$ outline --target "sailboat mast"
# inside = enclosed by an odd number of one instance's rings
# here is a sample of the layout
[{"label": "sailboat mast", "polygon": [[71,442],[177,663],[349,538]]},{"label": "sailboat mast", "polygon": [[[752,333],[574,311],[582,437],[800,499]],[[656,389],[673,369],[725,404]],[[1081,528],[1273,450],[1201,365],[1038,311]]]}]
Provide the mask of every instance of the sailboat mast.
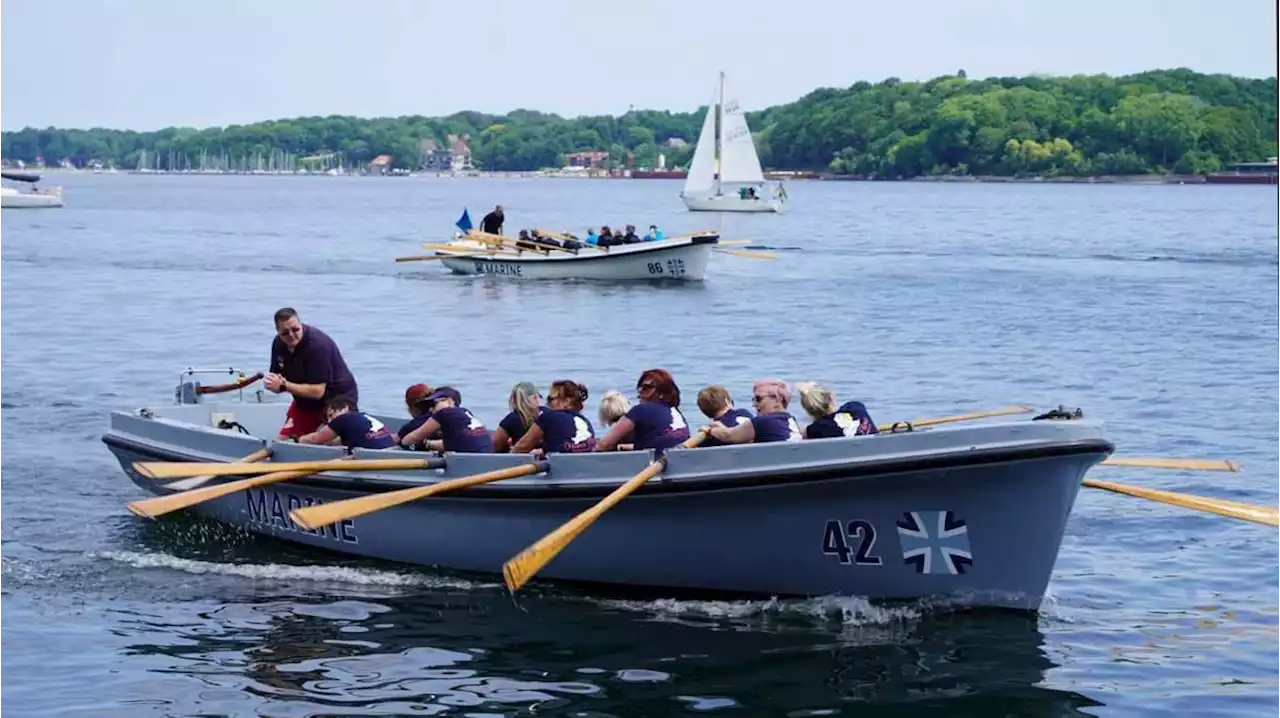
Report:
[{"label": "sailboat mast", "polygon": [[715,158],[714,188],[716,197],[721,195],[721,175],[724,117],[724,80],[725,74],[722,69],[719,74],[718,96],[716,108]]}]

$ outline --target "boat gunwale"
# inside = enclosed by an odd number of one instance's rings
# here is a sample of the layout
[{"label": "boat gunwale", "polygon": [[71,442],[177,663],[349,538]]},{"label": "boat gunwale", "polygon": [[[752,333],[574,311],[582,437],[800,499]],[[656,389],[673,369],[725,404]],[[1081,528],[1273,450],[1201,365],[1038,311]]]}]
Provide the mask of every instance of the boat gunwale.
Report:
[{"label": "boat gunwale", "polygon": [[[955,469],[1010,462],[1102,453],[1104,458],[1114,452],[1115,446],[1109,439],[1098,438],[1037,441],[1031,444],[999,445],[982,448],[966,447],[917,455],[896,455],[839,461],[820,467],[797,465],[770,471],[729,470],[687,477],[665,478],[661,476],[641,486],[635,493],[641,495],[698,495],[736,489],[768,489],[854,479],[864,479],[942,469]],[[486,484],[451,492],[439,498],[472,499],[524,499],[553,500],[603,497],[625,482],[624,478],[593,480],[576,479],[564,484],[540,476],[536,481],[518,485]],[[323,472],[291,481],[292,485],[310,486],[362,495],[437,484],[457,477],[444,477],[429,481],[388,480],[376,472]],[[158,446],[108,432],[102,436],[102,441],[160,461],[202,461],[197,455]],[[166,493],[163,484],[156,481],[157,493]],[[216,479],[223,481],[235,480],[235,476]]]},{"label": "boat gunwale", "polygon": [[[446,259],[455,258],[486,263],[543,264],[552,264],[598,260],[629,258],[654,252],[689,248],[719,244],[719,234],[710,234],[675,240],[662,240],[613,246],[609,248],[625,248],[625,252],[599,251],[585,255],[568,253],[560,254],[534,255],[526,257],[513,256],[477,256],[469,253],[481,250],[479,248],[459,248],[456,253],[436,250],[436,255]],[[673,244],[664,244],[670,241],[678,242]],[[525,250],[533,252],[538,250]]]}]

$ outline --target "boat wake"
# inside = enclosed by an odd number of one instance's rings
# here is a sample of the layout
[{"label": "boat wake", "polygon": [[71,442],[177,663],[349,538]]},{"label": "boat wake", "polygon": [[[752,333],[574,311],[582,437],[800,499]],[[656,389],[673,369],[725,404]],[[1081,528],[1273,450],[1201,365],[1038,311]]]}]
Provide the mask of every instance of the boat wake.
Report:
[{"label": "boat wake", "polygon": [[200,575],[208,574],[251,579],[261,581],[327,583],[366,586],[415,587],[431,589],[476,590],[501,587],[502,583],[483,583],[457,578],[412,572],[397,572],[358,567],[323,565],[297,565],[274,563],[226,563],[180,558],[165,553],[124,551],[102,551],[94,556],[122,563],[139,569],[165,569]]},{"label": "boat wake", "polygon": [[789,625],[812,626],[815,621],[828,625],[835,624],[847,627],[868,626],[905,626],[929,611],[921,601],[891,606],[878,605],[862,597],[833,595],[805,599],[725,600],[666,599],[644,600],[620,599],[592,599],[593,603],[608,609],[648,614],[649,620],[696,625],[727,622],[738,623],[751,629],[785,628]]}]

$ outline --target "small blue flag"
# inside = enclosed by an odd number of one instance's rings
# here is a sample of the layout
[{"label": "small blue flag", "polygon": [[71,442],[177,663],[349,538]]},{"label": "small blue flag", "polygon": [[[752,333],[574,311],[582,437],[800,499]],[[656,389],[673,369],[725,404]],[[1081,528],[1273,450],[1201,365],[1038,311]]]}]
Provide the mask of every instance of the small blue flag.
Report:
[{"label": "small blue flag", "polygon": [[461,231],[464,234],[468,233],[473,227],[473,225],[466,207],[464,210],[459,220],[455,224]]}]

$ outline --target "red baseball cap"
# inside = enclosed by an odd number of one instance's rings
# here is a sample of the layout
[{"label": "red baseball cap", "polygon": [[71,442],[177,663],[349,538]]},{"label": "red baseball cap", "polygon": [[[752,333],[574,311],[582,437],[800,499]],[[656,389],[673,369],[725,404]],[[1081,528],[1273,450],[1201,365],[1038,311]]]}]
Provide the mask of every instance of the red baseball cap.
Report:
[{"label": "red baseball cap", "polygon": [[422,383],[418,383],[408,387],[405,392],[405,402],[408,404],[413,404],[425,398],[431,393],[432,389],[428,386]]}]

